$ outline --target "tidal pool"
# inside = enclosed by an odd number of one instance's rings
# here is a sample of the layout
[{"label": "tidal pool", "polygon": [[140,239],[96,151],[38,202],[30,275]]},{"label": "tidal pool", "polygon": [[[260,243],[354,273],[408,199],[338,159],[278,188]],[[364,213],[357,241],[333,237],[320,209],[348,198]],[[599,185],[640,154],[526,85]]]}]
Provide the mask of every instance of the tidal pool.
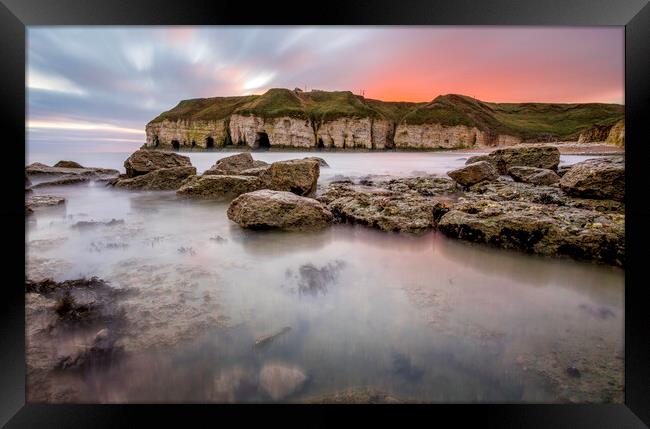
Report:
[{"label": "tidal pool", "polygon": [[[104,187],[104,183],[93,183],[36,189],[34,193],[62,196],[68,201],[64,206],[38,209],[26,222],[27,270],[29,277],[62,280],[96,276],[106,280],[112,287],[134,291],[114,303],[124,310],[126,322],[118,344],[125,351],[107,362],[78,371],[52,371],[45,385],[28,379],[28,396],[32,401],[93,402],[309,402],[349,389],[368,388],[408,402],[621,402],[623,398],[623,269],[571,260],[539,257],[451,240],[435,232],[415,235],[385,233],[361,226],[337,225],[317,233],[256,232],[243,230],[226,218],[227,204],[178,198],[173,192],[135,192]],[[322,169],[319,184],[344,176],[441,174],[463,164],[469,153],[322,153],[331,167]],[[92,154],[73,158],[86,166],[120,168],[127,154]],[[199,173],[230,153],[190,153]],[[42,334],[38,340],[48,344],[39,352],[56,354],[69,345]],[[315,153],[266,153],[252,154],[266,161],[305,157]],[[51,155],[29,159],[52,164],[61,156]],[[562,163],[574,163],[586,157],[563,155]],[[124,221],[86,226],[77,222],[107,222],[113,219]],[[275,337],[255,347],[256,340],[278,333]],[[28,331],[40,329],[28,317]]]}]

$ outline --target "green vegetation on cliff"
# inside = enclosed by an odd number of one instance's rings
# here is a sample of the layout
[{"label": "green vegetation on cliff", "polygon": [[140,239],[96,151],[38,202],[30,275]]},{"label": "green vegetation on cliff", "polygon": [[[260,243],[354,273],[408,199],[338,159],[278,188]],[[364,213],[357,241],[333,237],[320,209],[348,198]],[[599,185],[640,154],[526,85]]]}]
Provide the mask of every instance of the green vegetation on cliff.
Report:
[{"label": "green vegetation on cliff", "polygon": [[429,103],[391,102],[368,99],[348,91],[323,91],[315,90],[308,92],[278,88],[274,88],[261,95],[253,95],[237,97],[220,97],[184,100],[172,109],[162,114],[150,122],[160,122],[164,120],[223,120],[233,114],[250,115],[275,118],[285,116],[320,122],[344,118],[382,118],[398,123],[419,125],[436,123],[447,126],[462,125],[474,127],[494,135],[505,134],[520,137],[525,140],[544,139],[575,139],[582,132],[596,126],[612,126],[623,118],[624,110],[623,105],[594,103],[583,104],[519,103],[494,103],[484,102],[466,96],[454,94],[439,96]]}]

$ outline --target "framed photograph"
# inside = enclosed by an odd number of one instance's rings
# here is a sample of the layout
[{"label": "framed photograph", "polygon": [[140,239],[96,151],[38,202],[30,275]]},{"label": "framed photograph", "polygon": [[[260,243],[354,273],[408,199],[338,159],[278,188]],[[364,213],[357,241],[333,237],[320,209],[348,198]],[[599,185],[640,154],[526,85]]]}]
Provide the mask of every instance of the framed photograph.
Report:
[{"label": "framed photograph", "polygon": [[224,420],[333,425],[352,418],[402,425],[415,417],[429,422],[443,414],[461,423],[495,427],[643,428],[650,423],[650,343],[644,263],[648,238],[646,125],[649,119],[650,6],[644,1],[501,2],[421,1],[312,5],[288,12],[279,5],[190,2],[2,1],[3,110],[6,160],[2,173],[10,196],[1,211],[7,229],[0,368],[0,423],[9,427],[113,427],[147,424],[187,425],[190,418],[224,425]]}]

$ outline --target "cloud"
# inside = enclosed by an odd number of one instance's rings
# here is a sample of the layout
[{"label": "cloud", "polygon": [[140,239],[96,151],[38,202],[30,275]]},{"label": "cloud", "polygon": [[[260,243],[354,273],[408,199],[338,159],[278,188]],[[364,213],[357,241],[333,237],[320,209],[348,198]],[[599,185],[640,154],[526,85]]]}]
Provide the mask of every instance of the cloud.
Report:
[{"label": "cloud", "polygon": [[[544,27],[261,27],[243,26],[239,27],[32,27],[28,29],[27,85],[28,118],[33,127],[29,137],[38,145],[47,141],[67,141],[69,148],[93,142],[78,137],[84,133],[90,138],[138,139],[135,129],[142,135],[146,123],[164,110],[170,109],[182,99],[259,93],[271,87],[364,91],[367,97],[390,100],[427,101],[438,95],[453,92],[468,94],[489,101],[623,102],[624,36],[623,27],[592,28]],[[130,142],[132,150],[140,145]]]}]

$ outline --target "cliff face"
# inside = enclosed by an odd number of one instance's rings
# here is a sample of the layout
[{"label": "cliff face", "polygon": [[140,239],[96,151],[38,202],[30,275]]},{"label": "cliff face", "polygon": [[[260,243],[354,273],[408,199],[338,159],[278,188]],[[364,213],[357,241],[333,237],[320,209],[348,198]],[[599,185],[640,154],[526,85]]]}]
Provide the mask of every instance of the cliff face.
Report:
[{"label": "cliff face", "polygon": [[179,120],[174,121],[166,120],[159,122],[150,122],[146,127],[146,147],[166,147],[171,148],[177,145],[179,146],[174,148],[207,148],[223,146],[228,133],[228,125],[226,121],[222,120],[211,121],[201,120]]},{"label": "cliff face", "polygon": [[271,89],[264,95],[185,100],[169,111],[164,112],[146,126],[147,141],[144,147],[178,149],[187,148],[208,149],[236,145],[244,145],[255,149],[278,148],[367,149],[417,149],[424,150],[513,145],[526,141],[621,141],[624,132],[622,123],[623,107],[619,105],[593,104],[547,104],[539,103],[507,104],[487,103],[460,95],[441,96],[429,103],[383,102],[364,98],[345,91],[336,92]]}]

